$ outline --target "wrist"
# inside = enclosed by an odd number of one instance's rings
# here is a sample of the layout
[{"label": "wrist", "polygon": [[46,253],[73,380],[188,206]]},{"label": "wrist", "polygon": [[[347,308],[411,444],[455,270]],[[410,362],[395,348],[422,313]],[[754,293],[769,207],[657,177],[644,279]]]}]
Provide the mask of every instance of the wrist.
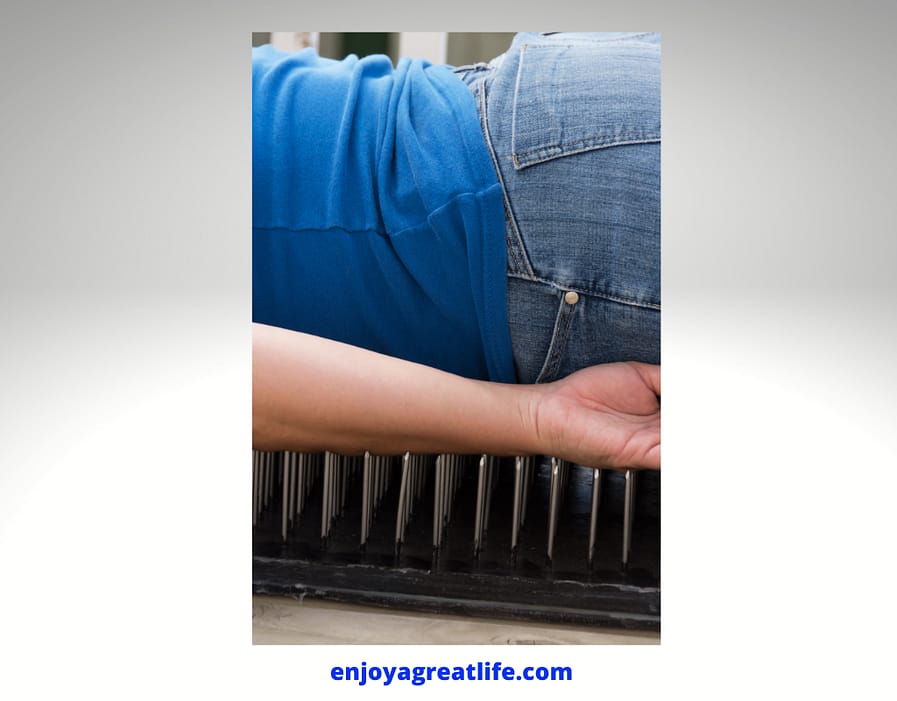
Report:
[{"label": "wrist", "polygon": [[551,449],[550,442],[539,420],[541,406],[547,393],[547,385],[509,385],[514,394],[514,416],[512,420],[516,437],[514,455],[551,455]]}]

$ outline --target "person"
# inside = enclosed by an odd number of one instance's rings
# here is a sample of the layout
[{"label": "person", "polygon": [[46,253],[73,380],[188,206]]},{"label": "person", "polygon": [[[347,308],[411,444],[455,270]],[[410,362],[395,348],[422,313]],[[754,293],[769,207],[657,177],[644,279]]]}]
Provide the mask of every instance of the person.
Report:
[{"label": "person", "polygon": [[253,49],[253,446],[258,449],[394,454],[404,451],[550,455],[593,467],[660,468],[660,174],[659,37],[655,34],[523,33],[494,61],[456,68],[402,58],[394,68],[387,56],[326,60],[310,49],[288,54],[267,46]]}]

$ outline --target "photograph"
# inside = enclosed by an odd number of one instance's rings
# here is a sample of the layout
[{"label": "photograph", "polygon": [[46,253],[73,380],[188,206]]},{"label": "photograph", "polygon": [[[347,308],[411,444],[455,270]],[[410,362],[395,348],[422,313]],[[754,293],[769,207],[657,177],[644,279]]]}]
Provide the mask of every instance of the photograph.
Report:
[{"label": "photograph", "polygon": [[469,643],[656,644],[660,642],[661,36],[654,32],[388,33],[257,32],[252,34],[252,582],[254,643]]}]

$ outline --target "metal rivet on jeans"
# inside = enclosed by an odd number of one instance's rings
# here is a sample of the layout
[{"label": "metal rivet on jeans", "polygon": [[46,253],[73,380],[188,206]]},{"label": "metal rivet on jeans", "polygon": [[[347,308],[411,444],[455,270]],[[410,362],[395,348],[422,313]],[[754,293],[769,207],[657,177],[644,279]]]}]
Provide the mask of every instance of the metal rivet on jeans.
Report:
[{"label": "metal rivet on jeans", "polygon": [[566,303],[570,305],[575,305],[579,300],[579,296],[577,292],[573,291],[567,291],[564,298]]}]

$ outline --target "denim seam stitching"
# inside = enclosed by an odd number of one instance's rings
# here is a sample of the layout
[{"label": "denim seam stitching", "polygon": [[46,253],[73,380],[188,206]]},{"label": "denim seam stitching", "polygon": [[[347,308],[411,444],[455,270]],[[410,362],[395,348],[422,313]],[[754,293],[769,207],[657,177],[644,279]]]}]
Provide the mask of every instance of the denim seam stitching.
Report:
[{"label": "denim seam stitching", "polygon": [[536,277],[528,277],[509,273],[508,276],[512,278],[521,279],[530,282],[538,282],[559,290],[563,292],[570,291],[574,291],[578,293],[611,301],[626,305],[657,310],[661,311],[661,305],[650,302],[642,302],[624,299],[610,294],[580,287],[564,286],[547,279]]},{"label": "denim seam stitching", "polygon": [[507,248],[511,255],[515,268],[515,272],[533,277],[535,273],[525,251],[513,211],[507,194],[507,190],[492,143],[491,135],[489,131],[487,115],[488,109],[488,103],[485,77],[479,80],[480,119],[481,127],[493,164],[493,168],[502,190],[502,195],[505,212],[511,231],[510,235],[506,233],[505,239]]},{"label": "denim seam stitching", "polygon": [[[521,170],[529,166],[534,165],[558,158],[586,152],[619,146],[653,143],[660,142],[661,138],[657,133],[652,132],[647,134],[623,134],[612,137],[595,137],[591,139],[583,139],[569,144],[543,147],[519,153],[515,152],[512,156],[514,164],[516,170]],[[621,138],[629,139],[621,141],[609,141],[602,143],[604,138]],[[582,147],[572,149],[564,148],[575,144],[586,144]]]},{"label": "denim seam stitching", "polygon": [[551,378],[556,376],[566,345],[566,340],[568,336],[574,315],[575,310],[574,305],[568,305],[565,300],[564,304],[565,306],[563,312],[565,315],[562,333],[558,340],[557,346],[554,350],[553,355],[553,361],[550,373]]},{"label": "denim seam stitching", "polygon": [[573,305],[569,305],[563,297],[561,303],[546,358],[535,382],[540,383],[553,376],[559,366],[573,317]]}]

